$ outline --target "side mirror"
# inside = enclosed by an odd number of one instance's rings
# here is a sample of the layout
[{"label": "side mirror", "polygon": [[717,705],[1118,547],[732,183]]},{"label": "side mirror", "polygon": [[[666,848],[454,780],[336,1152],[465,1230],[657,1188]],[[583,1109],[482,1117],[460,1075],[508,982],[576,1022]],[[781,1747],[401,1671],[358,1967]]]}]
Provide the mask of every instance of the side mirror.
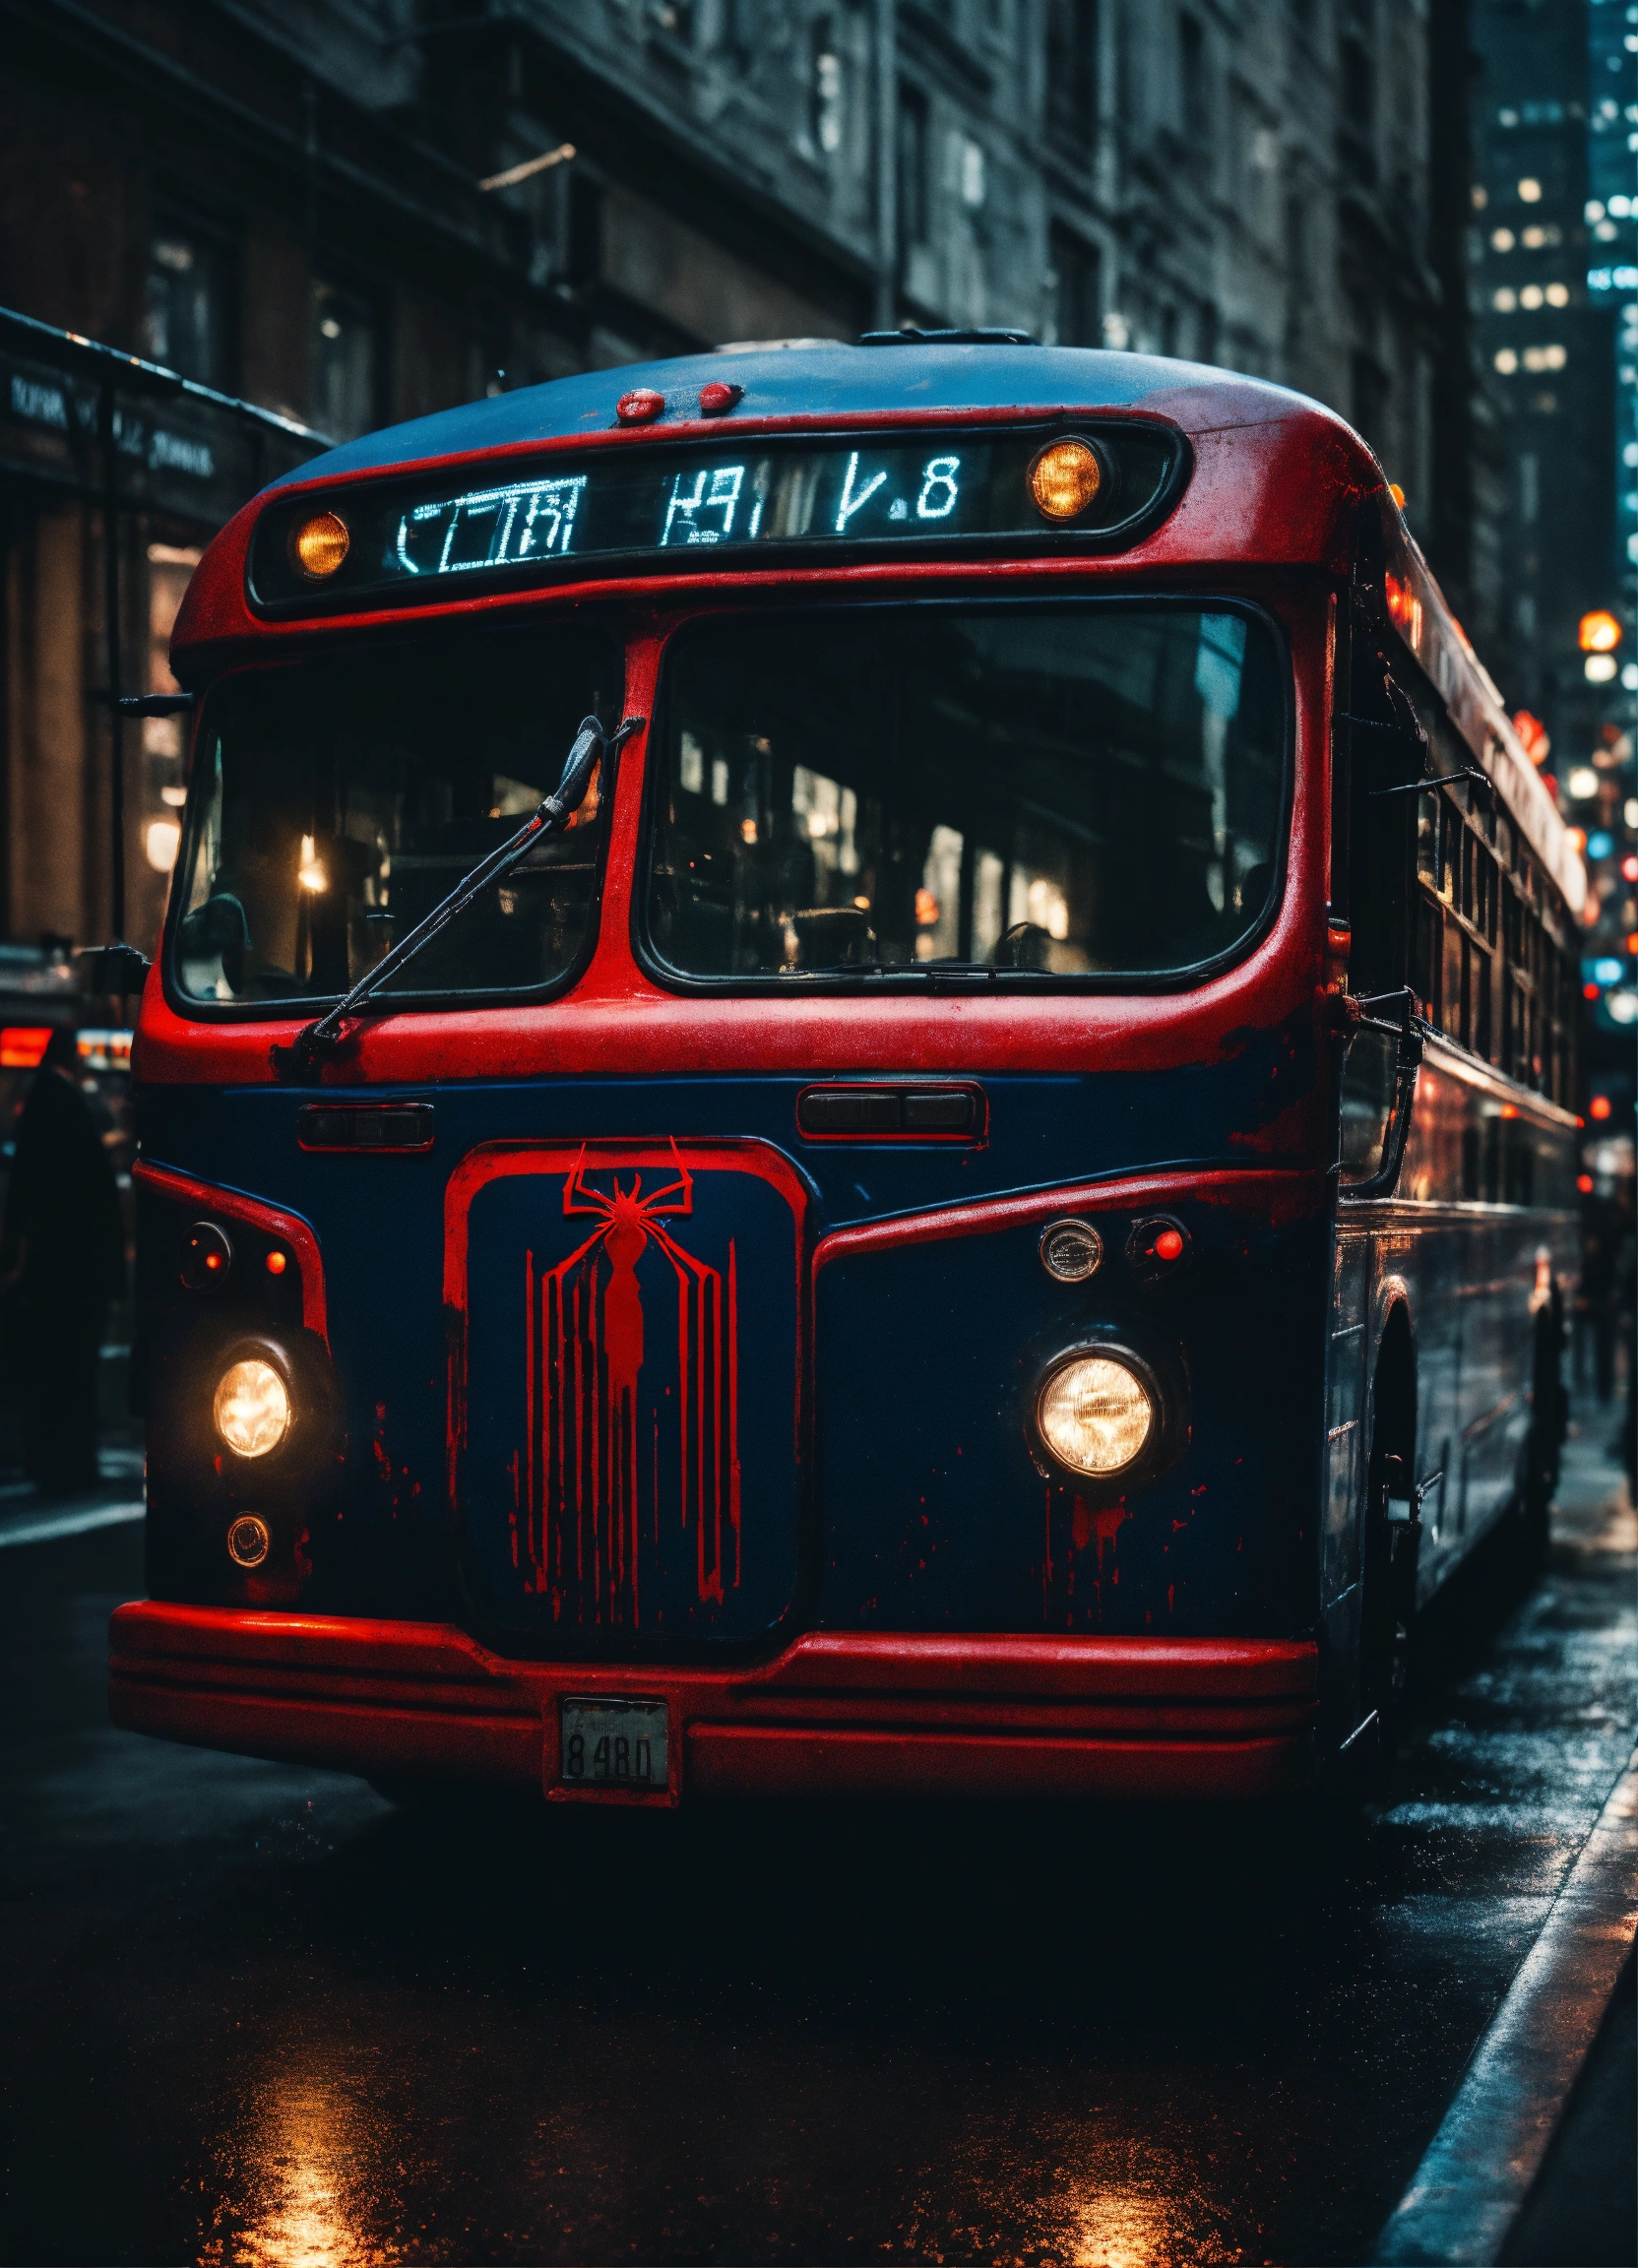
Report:
[{"label": "side mirror", "polygon": [[[1341,1195],[1353,1199],[1392,1196],[1398,1180],[1408,1136],[1418,1069],[1422,1055],[1422,1030],[1415,994],[1408,992],[1351,1001],[1350,1008],[1355,1020],[1349,1036],[1341,1079],[1339,1179]],[[1396,1020],[1377,1012],[1397,1011]]]},{"label": "side mirror", "polygon": [[124,997],[141,991],[152,963],[138,948],[124,943],[115,943],[103,947],[83,949],[75,957],[86,962],[89,988],[94,992]]}]

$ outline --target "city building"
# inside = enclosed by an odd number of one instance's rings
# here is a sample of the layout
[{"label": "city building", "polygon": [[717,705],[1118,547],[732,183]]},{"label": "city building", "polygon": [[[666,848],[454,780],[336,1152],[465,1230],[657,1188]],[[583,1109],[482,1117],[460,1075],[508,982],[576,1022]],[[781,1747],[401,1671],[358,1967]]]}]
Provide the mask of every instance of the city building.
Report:
[{"label": "city building", "polygon": [[[1015,327],[1043,338],[1196,357],[1282,379],[1336,406],[1372,441],[1479,650],[1497,663],[1504,646],[1495,435],[1471,338],[1467,0],[0,0],[7,65],[0,87],[0,305],[145,356],[222,396],[166,409],[119,397],[120,443],[98,456],[92,401],[36,341],[0,373],[0,515],[7,570],[0,937],[103,937],[115,909],[107,842],[114,795],[106,632],[105,456],[127,472],[117,515],[125,691],[162,690],[164,638],[193,557],[235,503],[313,444],[222,406],[235,398],[332,437],[580,368],[760,337],[850,337],[869,327]],[[151,718],[122,741],[127,926],[151,945],[162,906],[181,780],[175,722]]]},{"label": "city building", "polygon": [[1510,705],[1529,713],[1529,732],[1568,817],[1582,830],[1591,885],[1583,956],[1591,1074],[1602,1080],[1619,1062],[1630,1099],[1638,911],[1638,804],[1634,803],[1633,733],[1638,676],[1633,595],[1638,546],[1638,11],[1621,0],[1476,0],[1472,34],[1480,67],[1474,110],[1477,330],[1481,361],[1499,404],[1506,472],[1507,620],[1502,676]]}]

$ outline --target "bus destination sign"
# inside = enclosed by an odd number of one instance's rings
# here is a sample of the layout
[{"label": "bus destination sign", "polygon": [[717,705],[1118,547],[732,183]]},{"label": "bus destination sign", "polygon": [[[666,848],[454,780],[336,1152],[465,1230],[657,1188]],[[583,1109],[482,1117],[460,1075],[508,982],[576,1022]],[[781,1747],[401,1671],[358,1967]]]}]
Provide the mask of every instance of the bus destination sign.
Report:
[{"label": "bus destination sign", "polygon": [[431,480],[371,482],[273,504],[258,525],[252,553],[251,596],[278,611],[306,611],[320,598],[441,598],[458,576],[497,581],[550,579],[641,561],[697,568],[703,545],[738,555],[774,546],[914,544],[1033,536],[1130,539],[1172,492],[1181,447],[1167,430],[1134,423],[1112,428],[1102,423],[1063,430],[941,435],[876,446],[854,438],[739,451],[606,447],[593,455],[537,463],[515,477],[465,485]]}]

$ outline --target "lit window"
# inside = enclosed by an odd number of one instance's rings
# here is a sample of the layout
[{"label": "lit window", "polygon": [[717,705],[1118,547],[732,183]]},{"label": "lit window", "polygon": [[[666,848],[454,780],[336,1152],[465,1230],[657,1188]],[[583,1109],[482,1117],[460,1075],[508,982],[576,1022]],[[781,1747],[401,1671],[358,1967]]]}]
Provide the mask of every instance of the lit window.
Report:
[{"label": "lit window", "polygon": [[1522,202],[1533,204],[1540,202],[1543,194],[1541,182],[1534,177],[1524,177],[1517,183],[1517,193]]},{"label": "lit window", "polygon": [[224,390],[229,382],[228,320],[230,260],[226,247],[209,232],[192,224],[161,220],[152,236],[141,334],[143,354],[187,378]]},{"label": "lit window", "polygon": [[1526,309],[1533,311],[1540,309],[1544,302],[1544,294],[1541,286],[1532,284],[1524,287],[1519,294],[1520,305]]},{"label": "lit window", "polygon": [[1588,223],[1596,223],[1605,220],[1606,206],[1597,199],[1588,201],[1585,207],[1584,218]]},{"label": "lit window", "polygon": [[1523,230],[1520,240],[1524,248],[1532,250],[1543,248],[1548,240],[1548,231],[1538,225],[1533,225]]},{"label": "lit window", "polygon": [[1519,357],[1512,348],[1504,348],[1497,351],[1493,358],[1494,366],[1498,372],[1504,375],[1510,375],[1516,372],[1519,366]]},{"label": "lit window", "polygon": [[841,57],[835,52],[831,25],[822,19],[813,29],[814,49],[812,63],[811,99],[811,125],[814,142],[828,156],[832,156],[841,148],[844,137],[844,90]]},{"label": "lit window", "polygon": [[361,299],[323,282],[313,286],[313,414],[319,428],[336,439],[353,438],[380,422],[377,402],[377,326],[373,310]]},{"label": "lit window", "polygon": [[1513,231],[1505,227],[1498,227],[1491,234],[1490,241],[1492,248],[1499,253],[1509,253],[1515,246],[1516,240]]},{"label": "lit window", "polygon": [[1517,305],[1517,295],[1513,289],[1504,287],[1494,291],[1492,303],[1496,311],[1509,314],[1514,311]]},{"label": "lit window", "polygon": [[1567,286],[1560,282],[1547,284],[1544,294],[1547,305],[1557,308],[1563,308],[1569,304],[1569,291]]}]

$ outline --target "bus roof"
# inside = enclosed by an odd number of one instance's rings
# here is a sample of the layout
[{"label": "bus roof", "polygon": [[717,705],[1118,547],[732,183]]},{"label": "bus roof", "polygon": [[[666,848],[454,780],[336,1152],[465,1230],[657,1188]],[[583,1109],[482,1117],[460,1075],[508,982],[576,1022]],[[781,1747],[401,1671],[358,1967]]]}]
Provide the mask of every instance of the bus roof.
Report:
[{"label": "bus roof", "polygon": [[1321,406],[1284,388],[1200,364],[1109,350],[993,344],[899,344],[868,346],[806,341],[742,347],[573,375],[498,395],[362,436],[288,473],[273,485],[356,473],[596,434],[615,425],[615,403],[627,393],[650,390],[664,397],[666,418],[697,418],[700,388],[724,382],[742,389],[734,420],[850,417],[1072,406],[1077,409],[1139,410],[1170,418],[1188,431],[1276,421]]}]

